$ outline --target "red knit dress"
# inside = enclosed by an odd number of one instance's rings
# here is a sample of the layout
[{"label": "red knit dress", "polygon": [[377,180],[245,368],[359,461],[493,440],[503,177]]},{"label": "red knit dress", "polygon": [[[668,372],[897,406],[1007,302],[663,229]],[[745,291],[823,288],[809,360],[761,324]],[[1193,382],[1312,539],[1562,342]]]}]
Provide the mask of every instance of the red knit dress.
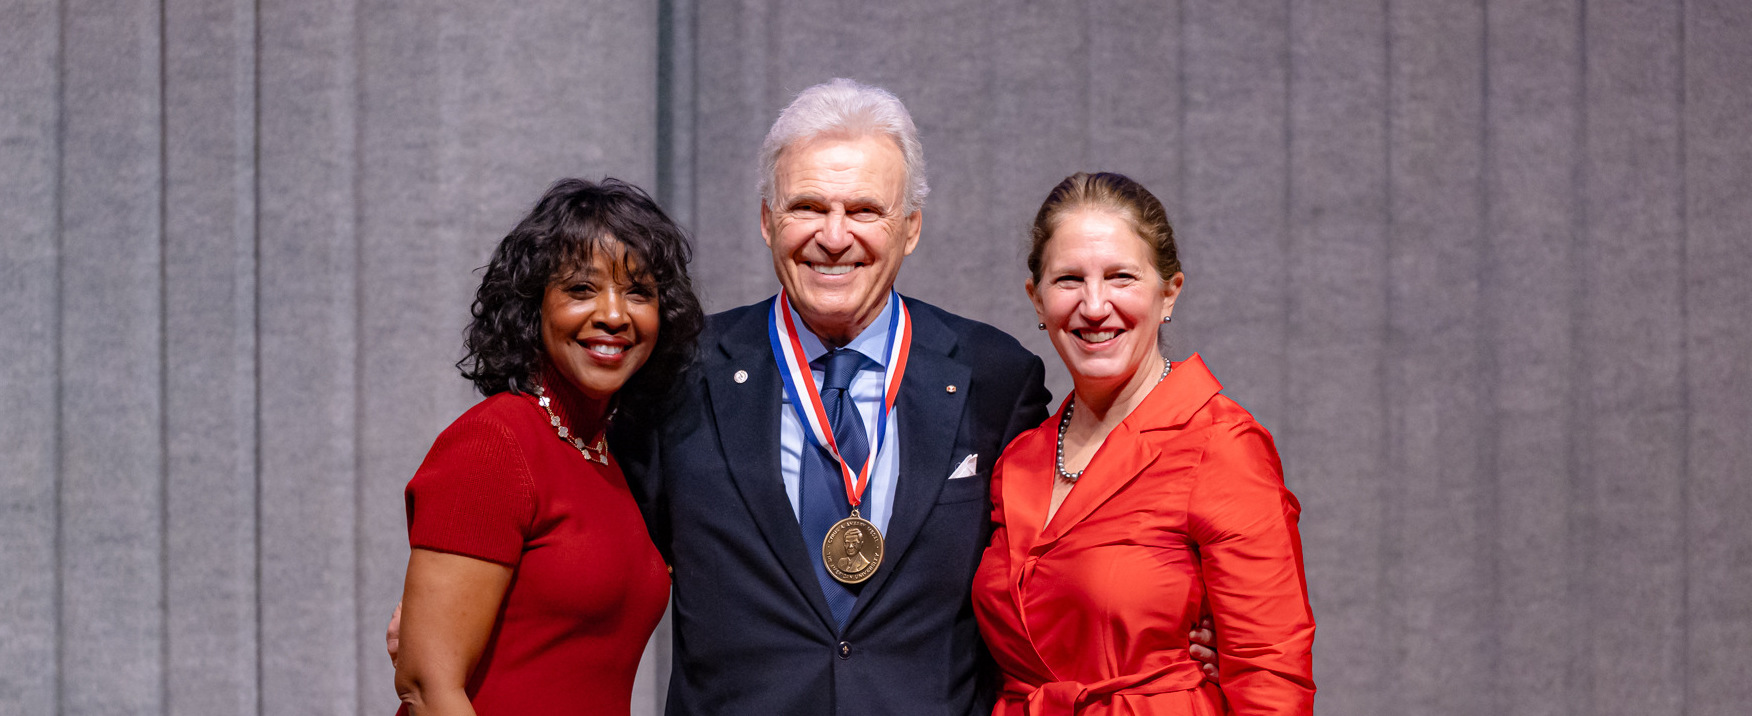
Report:
[{"label": "red knit dress", "polygon": [[[441,433],[405,491],[410,546],[472,557],[509,566],[515,570],[491,636],[466,689],[479,715],[628,714],[635,671],[645,644],[665,609],[670,587],[666,566],[651,540],[617,463],[590,461],[558,435],[534,396],[500,393],[477,404]],[[542,378],[554,411],[570,429],[590,437],[601,427],[577,418],[583,399],[567,381],[549,375]]]}]

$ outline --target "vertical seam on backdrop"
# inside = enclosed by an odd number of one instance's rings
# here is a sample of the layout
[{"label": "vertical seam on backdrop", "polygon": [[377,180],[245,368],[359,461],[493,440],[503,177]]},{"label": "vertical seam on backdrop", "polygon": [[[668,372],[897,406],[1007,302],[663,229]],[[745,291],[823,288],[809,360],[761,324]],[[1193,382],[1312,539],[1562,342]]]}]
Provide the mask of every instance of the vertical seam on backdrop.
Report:
[{"label": "vertical seam on backdrop", "polygon": [[687,161],[687,200],[689,207],[689,222],[696,238],[699,225],[699,184],[698,161],[699,131],[699,7],[697,2],[689,1],[687,5],[687,35],[689,72],[686,90],[688,94],[687,111],[688,132]]},{"label": "vertical seam on backdrop", "polygon": [[365,603],[364,514],[363,506],[366,490],[365,452],[362,431],[366,419],[364,342],[366,317],[365,278],[366,252],[364,244],[363,183],[366,121],[365,82],[367,54],[361,0],[350,0],[352,77],[352,133],[350,185],[351,215],[353,318],[351,342],[353,370],[351,392],[353,423],[350,427],[352,455],[352,538],[353,566],[352,602],[348,610],[352,622],[353,642],[348,651],[353,660],[355,709],[362,694],[366,693],[366,673],[359,667],[361,619],[359,614]]},{"label": "vertical seam on backdrop", "polygon": [[[1585,524],[1578,513],[1586,484],[1581,462],[1584,452],[1577,437],[1589,423],[1580,385],[1588,364],[1580,347],[1585,320],[1580,309],[1586,304],[1585,275],[1581,249],[1589,229],[1590,214],[1585,189],[1585,175],[1592,162],[1589,152],[1590,112],[1589,78],[1590,74],[1587,26],[1588,0],[1578,0],[1576,12],[1577,72],[1576,125],[1570,189],[1573,214],[1568,259],[1570,276],[1569,379],[1566,386],[1570,438],[1566,442],[1569,499],[1565,510],[1566,552],[1574,547]],[[1565,704],[1571,704],[1571,695],[1582,694],[1590,706],[1593,700],[1592,692],[1578,687],[1584,674],[1581,660],[1591,655],[1594,639],[1581,631],[1585,640],[1566,667]],[[1586,587],[1583,581],[1589,570],[1587,554],[1569,553],[1570,572],[1566,576],[1566,596]],[[1591,622],[1592,601],[1581,610],[1588,614],[1569,617],[1565,626]]]},{"label": "vertical seam on backdrop", "polygon": [[[1485,625],[1503,623],[1497,616],[1501,611],[1503,595],[1503,558],[1499,529],[1502,499],[1500,481],[1500,438],[1502,389],[1496,341],[1489,341],[1483,349],[1475,348],[1479,363],[1478,375],[1484,376],[1484,391],[1489,399],[1482,412],[1487,418],[1480,433],[1480,473],[1490,479],[1480,481],[1489,494],[1480,507],[1481,534],[1490,536],[1484,552],[1488,553],[1489,595]],[[1493,239],[1496,220],[1492,189],[1496,166],[1495,157],[1496,140],[1492,120],[1491,48],[1492,44],[1490,2],[1478,0],[1480,29],[1479,38],[1479,170],[1477,180],[1479,220],[1477,225],[1480,254],[1475,262],[1476,292],[1475,317],[1494,315],[1483,304],[1497,292],[1488,290],[1498,256]],[[1501,629],[1482,629],[1486,654],[1502,655]],[[1484,697],[1492,713],[1503,713],[1503,689],[1489,689]],[[1493,683],[1501,683],[1500,670],[1501,659],[1490,659],[1489,676]],[[1475,326],[1474,335],[1485,335],[1485,326]]]},{"label": "vertical seam on backdrop", "polygon": [[687,111],[688,132],[687,161],[687,199],[689,206],[689,220],[693,231],[698,232],[700,211],[699,200],[698,148],[699,144],[699,69],[699,4],[691,1],[687,3],[687,34],[689,73],[687,87],[688,98]]},{"label": "vertical seam on backdrop", "polygon": [[64,605],[65,583],[63,507],[64,499],[65,369],[64,362],[65,302],[64,293],[65,253],[66,117],[67,15],[66,0],[60,0],[56,5],[55,108],[55,168],[53,242],[54,247],[53,316],[54,333],[52,348],[54,370],[53,451],[50,460],[54,477],[53,495],[53,551],[51,558],[54,564],[53,596],[54,634],[54,679],[53,701],[55,713],[65,713],[65,614]]},{"label": "vertical seam on backdrop", "polygon": [[1176,108],[1176,153],[1175,182],[1177,210],[1183,218],[1193,214],[1186,205],[1186,157],[1188,144],[1187,137],[1187,96],[1186,47],[1187,41],[1185,9],[1185,0],[1178,0],[1175,4],[1176,20],[1176,91],[1177,95]]},{"label": "vertical seam on backdrop", "polygon": [[[1391,475],[1395,469],[1394,430],[1394,411],[1391,399],[1395,336],[1393,325],[1393,251],[1396,229],[1394,213],[1393,156],[1394,68],[1392,0],[1381,0],[1383,62],[1382,67],[1383,191],[1382,314],[1382,353],[1377,376],[1382,423],[1381,464]],[[1397,561],[1392,483],[1388,482],[1380,488],[1381,556],[1377,595],[1388,595],[1392,586],[1391,576]],[[1390,655],[1399,647],[1398,637],[1403,633],[1396,622],[1390,599],[1382,598],[1377,604],[1387,644],[1386,672],[1379,677],[1389,682],[1397,682],[1392,676],[1396,662]],[[1381,699],[1391,704],[1398,700],[1401,688],[1383,690]]]},{"label": "vertical seam on backdrop", "polygon": [[1680,360],[1678,364],[1681,426],[1679,484],[1679,535],[1682,577],[1679,581],[1679,631],[1680,715],[1688,714],[1693,685],[1687,665],[1690,659],[1691,529],[1690,496],[1692,433],[1691,385],[1690,380],[1691,343],[1689,275],[1689,223],[1687,127],[1688,109],[1687,61],[1688,56],[1686,25],[1689,8],[1686,0],[1678,2],[1677,43],[1677,115],[1675,119],[1678,167],[1678,201],[1677,212],[1679,235],[1678,283],[1680,322]]},{"label": "vertical seam on backdrop", "polygon": [[253,391],[253,444],[251,448],[254,460],[253,528],[254,550],[255,701],[258,716],[265,711],[265,675],[263,645],[265,614],[263,599],[263,484],[262,349],[261,282],[262,190],[263,176],[261,140],[262,116],[263,37],[262,0],[252,0],[252,93],[250,110],[252,117],[251,217],[252,229],[251,244],[253,253],[251,258],[253,331],[251,384]]},{"label": "vertical seam on backdrop", "polygon": [[1294,160],[1294,52],[1295,30],[1293,0],[1283,0],[1283,110],[1282,117],[1284,158],[1282,220],[1279,284],[1285,291],[1282,303],[1282,329],[1280,333],[1280,364],[1278,392],[1280,424],[1286,427],[1292,423],[1292,406],[1293,362],[1290,356],[1294,318],[1291,282],[1291,259],[1295,246],[1293,222],[1295,201]]},{"label": "vertical seam on backdrop", "polygon": [[[684,36],[678,39],[685,43],[687,64],[685,118],[687,125],[685,153],[685,197],[687,208],[686,226],[692,236],[698,237],[699,221],[698,192],[698,158],[699,135],[698,131],[699,103],[699,5],[692,0],[682,0],[686,19]],[[653,672],[656,677],[654,700],[657,712],[665,712],[668,706],[668,685],[675,677],[672,666],[673,652],[673,613],[668,614],[670,638],[660,638],[658,642],[656,666]]]},{"label": "vertical seam on backdrop", "polygon": [[674,84],[672,63],[673,57],[675,0],[658,0],[656,13],[657,17],[655,62],[656,122],[656,140],[653,147],[656,176],[655,192],[660,203],[669,206],[668,212],[674,217],[679,214],[674,203],[676,198],[673,135],[675,101],[671,94]]},{"label": "vertical seam on backdrop", "polygon": [[[234,160],[231,190],[241,197],[246,195],[249,227],[246,231],[234,215],[232,221],[232,275],[240,284],[232,293],[247,302],[250,319],[248,330],[248,389],[251,397],[246,405],[250,432],[245,446],[250,457],[251,507],[257,503],[259,492],[258,466],[260,425],[258,380],[259,372],[259,332],[255,318],[259,310],[257,230],[259,219],[259,196],[255,189],[259,172],[257,109],[259,50],[255,43],[259,19],[255,0],[232,0],[232,11],[247,19],[247,35],[238,30],[237,19],[233,19],[232,46],[240,52],[247,45],[247,75],[250,83],[248,93],[249,147],[246,151],[234,135],[232,147],[241,159],[247,152],[249,164],[245,170],[249,182],[247,190],[240,186]],[[255,665],[260,663],[259,636],[257,632],[256,639],[250,646],[256,660],[249,669],[258,677],[248,686],[260,712],[260,675]],[[252,538],[251,549],[258,558],[249,567],[259,573],[259,515],[251,524]],[[237,268],[240,243],[247,247],[249,277],[245,280]],[[251,626],[259,629],[261,608],[257,602],[250,609]],[[233,64],[233,86],[239,101],[244,101],[245,93],[236,89],[237,75],[242,75],[244,69]],[[233,471],[242,466],[237,451],[233,451]],[[242,394],[245,389],[234,377],[231,383],[235,391]],[[235,108],[232,120],[234,131],[239,130],[238,112]],[[233,319],[242,331],[241,314],[233,313]],[[241,358],[234,342],[233,358]]]},{"label": "vertical seam on backdrop", "polygon": [[159,465],[159,587],[160,637],[159,696],[161,713],[171,714],[170,683],[171,656],[170,593],[171,572],[170,567],[170,438],[168,328],[168,244],[169,173],[168,160],[168,10],[166,0],[158,0],[158,161],[159,302],[157,313],[159,333],[158,399]]},{"label": "vertical seam on backdrop", "polygon": [[775,116],[786,104],[791,94],[780,72],[776,71],[778,50],[778,36],[777,27],[779,22],[770,3],[761,3],[759,10],[763,36],[760,48],[763,54],[761,63],[762,71],[760,91],[760,104],[755,107],[755,126],[761,126],[770,106]]},{"label": "vertical seam on backdrop", "polygon": [[1095,39],[1092,14],[1087,3],[1081,3],[1077,5],[1081,11],[1082,47],[1084,77],[1077,90],[1081,93],[1082,125],[1081,147],[1079,165],[1088,167],[1091,163],[1093,139],[1095,128],[1095,119],[1094,92],[1091,88],[1097,76],[1093,46]]},{"label": "vertical seam on backdrop", "polygon": [[[677,222],[688,229],[690,236],[697,230],[692,151],[695,136],[693,87],[698,66],[691,48],[685,53],[676,49],[692,40],[693,4],[684,0],[663,0],[659,7],[657,57],[658,136],[656,146],[658,200]],[[684,124],[687,131],[678,130]]]}]

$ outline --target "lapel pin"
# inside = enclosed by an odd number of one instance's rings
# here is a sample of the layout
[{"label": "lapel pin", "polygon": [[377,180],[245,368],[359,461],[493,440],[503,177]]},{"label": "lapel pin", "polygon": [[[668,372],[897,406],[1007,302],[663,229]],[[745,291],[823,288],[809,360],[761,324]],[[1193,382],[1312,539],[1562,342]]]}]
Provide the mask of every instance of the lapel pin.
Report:
[{"label": "lapel pin", "polygon": [[957,392],[957,387],[953,384],[946,386],[945,391],[950,394],[953,394]]},{"label": "lapel pin", "polygon": [[733,381],[738,384],[745,383],[748,378],[748,373],[744,370],[737,370],[733,375]]}]

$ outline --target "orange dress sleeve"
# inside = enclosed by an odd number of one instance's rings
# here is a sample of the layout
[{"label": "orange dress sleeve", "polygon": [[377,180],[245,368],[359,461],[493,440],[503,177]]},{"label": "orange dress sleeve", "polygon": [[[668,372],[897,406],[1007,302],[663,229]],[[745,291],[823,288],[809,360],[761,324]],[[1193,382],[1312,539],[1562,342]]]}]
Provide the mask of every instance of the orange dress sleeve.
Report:
[{"label": "orange dress sleeve", "polygon": [[1311,714],[1314,696],[1311,659],[1314,623],[1308,600],[1298,528],[1299,504],[1283,483],[1281,464],[1270,435],[1256,422],[1250,418],[1214,423],[1189,502],[1189,530],[1198,545],[1209,606],[1216,625],[1221,686],[1230,708],[1235,714]]}]

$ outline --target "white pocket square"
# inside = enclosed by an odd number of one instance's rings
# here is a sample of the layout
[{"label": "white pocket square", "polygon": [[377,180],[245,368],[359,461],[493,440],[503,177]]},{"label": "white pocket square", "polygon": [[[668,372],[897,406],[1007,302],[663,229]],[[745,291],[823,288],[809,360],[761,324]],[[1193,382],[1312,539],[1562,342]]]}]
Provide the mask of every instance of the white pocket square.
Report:
[{"label": "white pocket square", "polygon": [[978,453],[974,453],[966,456],[954,470],[948,479],[956,479],[970,477],[974,476],[976,472]]}]

